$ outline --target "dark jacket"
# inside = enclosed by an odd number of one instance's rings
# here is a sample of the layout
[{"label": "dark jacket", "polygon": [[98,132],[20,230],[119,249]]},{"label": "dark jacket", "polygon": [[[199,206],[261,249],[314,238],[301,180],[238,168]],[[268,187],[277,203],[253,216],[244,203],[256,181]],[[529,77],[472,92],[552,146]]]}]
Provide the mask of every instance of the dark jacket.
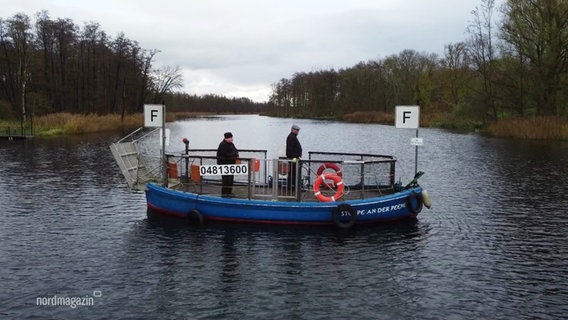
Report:
[{"label": "dark jacket", "polygon": [[239,156],[238,151],[234,144],[232,143],[228,143],[227,141],[223,140],[219,145],[218,149],[217,150],[217,164],[235,164],[237,159]]},{"label": "dark jacket", "polygon": [[287,138],[286,143],[286,157],[289,158],[300,158],[302,155],[302,147],[297,137],[297,135],[292,132],[291,131]]}]

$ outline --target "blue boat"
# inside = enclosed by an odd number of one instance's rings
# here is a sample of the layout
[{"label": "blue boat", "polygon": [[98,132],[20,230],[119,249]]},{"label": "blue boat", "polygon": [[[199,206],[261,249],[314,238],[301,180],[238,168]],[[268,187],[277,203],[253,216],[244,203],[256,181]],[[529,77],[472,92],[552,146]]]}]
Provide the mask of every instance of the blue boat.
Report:
[{"label": "blue boat", "polygon": [[[201,224],[213,221],[283,225],[330,226],[349,228],[359,225],[379,224],[391,221],[415,219],[425,205],[428,209],[431,204],[427,191],[419,185],[418,180],[424,172],[417,172],[414,178],[405,185],[395,179],[396,158],[389,155],[311,151],[306,159],[266,158],[267,150],[239,150],[240,159],[236,164],[218,165],[214,149],[190,149],[186,139],[184,150],[170,154],[163,152],[163,156],[153,162],[142,155],[142,141],[148,134],[141,133],[143,138],[132,138],[132,134],[111,145],[111,150],[129,184],[132,189],[144,190],[148,208],[151,212],[161,215],[178,217],[190,223]],[[234,176],[234,183],[227,194],[221,178],[222,174]]]},{"label": "blue boat", "polygon": [[218,197],[174,190],[156,184],[148,183],[146,193],[148,208],[154,212],[181,217],[202,224],[204,220],[232,222],[247,222],[272,224],[333,225],[343,228],[348,228],[356,224],[367,224],[415,218],[422,209],[423,204],[424,190],[418,186],[389,195],[374,198],[332,202],[300,202],[274,201]]}]

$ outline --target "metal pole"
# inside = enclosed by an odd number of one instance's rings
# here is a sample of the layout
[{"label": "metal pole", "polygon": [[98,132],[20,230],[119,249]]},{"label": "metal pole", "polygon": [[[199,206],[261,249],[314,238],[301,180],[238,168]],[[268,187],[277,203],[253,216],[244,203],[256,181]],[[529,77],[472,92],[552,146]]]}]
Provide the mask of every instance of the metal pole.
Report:
[{"label": "metal pole", "polygon": [[[417,171],[418,155],[418,145],[416,145],[415,148],[415,175],[417,174],[418,170]],[[417,127],[416,132],[416,138],[420,137],[419,136],[419,130]]]},{"label": "metal pole", "polygon": [[168,165],[166,156],[165,152],[166,144],[166,133],[165,129],[166,115],[166,111],[165,104],[162,104],[162,138],[161,136],[162,142],[162,149],[161,151],[163,167],[163,183],[164,187],[168,187]]},{"label": "metal pole", "polygon": [[182,140],[185,145],[185,156],[186,154],[185,161],[185,175],[183,175],[182,174],[183,182],[189,182],[189,175],[190,177],[189,168],[189,156],[188,158],[189,150],[189,141],[187,138],[183,138],[183,140]]},{"label": "metal pole", "polygon": [[277,200],[278,198],[278,193],[279,173],[279,159],[273,159],[272,164],[273,164],[273,168],[272,172],[273,176],[272,187],[272,200]]}]

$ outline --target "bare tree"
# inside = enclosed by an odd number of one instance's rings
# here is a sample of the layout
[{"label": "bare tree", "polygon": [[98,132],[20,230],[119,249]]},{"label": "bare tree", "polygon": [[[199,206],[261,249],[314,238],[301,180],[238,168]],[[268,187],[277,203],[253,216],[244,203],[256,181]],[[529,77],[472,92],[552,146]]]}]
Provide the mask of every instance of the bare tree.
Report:
[{"label": "bare tree", "polygon": [[529,70],[537,81],[534,81],[535,88],[534,93],[538,113],[546,115],[562,114],[566,104],[559,101],[562,90],[562,76],[568,74],[568,2],[564,0],[507,0],[504,6],[505,21],[502,26],[503,38],[517,50],[517,54],[522,58],[528,58]]},{"label": "bare tree", "polygon": [[17,83],[19,84],[19,88],[22,122],[25,122],[27,112],[25,99],[26,93],[26,86],[30,77],[29,68],[30,59],[33,52],[32,47],[33,35],[31,31],[31,26],[29,17],[23,14],[16,14],[15,16],[7,21],[8,25],[8,36],[11,37],[14,48],[17,61]]},{"label": "bare tree", "polygon": [[467,46],[463,41],[455,44],[449,44],[445,46],[445,55],[441,62],[441,65],[444,71],[445,76],[440,81],[447,84],[446,87],[444,102],[448,103],[452,106],[457,106],[464,102],[465,94],[467,87],[469,77],[469,55]]},{"label": "bare tree", "polygon": [[172,93],[176,89],[183,88],[183,76],[181,72],[181,68],[178,66],[165,66],[161,68],[153,71],[152,78],[151,76],[155,94],[154,101],[156,103],[161,103],[163,100],[166,93]]},{"label": "bare tree", "polygon": [[481,92],[482,100],[481,98],[482,107],[487,108],[492,115],[493,119],[497,119],[498,116],[493,87],[495,74],[495,48],[493,42],[494,16],[494,0],[482,0],[481,8],[477,7],[472,12],[474,19],[470,24],[466,30],[471,34],[469,41],[469,48],[470,56],[477,72],[481,75],[483,92]]}]

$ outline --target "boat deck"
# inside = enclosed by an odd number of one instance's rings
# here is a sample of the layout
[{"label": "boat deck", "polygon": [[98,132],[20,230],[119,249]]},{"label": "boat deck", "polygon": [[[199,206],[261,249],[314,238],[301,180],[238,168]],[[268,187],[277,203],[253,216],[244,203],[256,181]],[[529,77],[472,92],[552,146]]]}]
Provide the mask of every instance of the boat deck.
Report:
[{"label": "boat deck", "polygon": [[[356,200],[374,198],[392,194],[401,184],[394,181],[396,159],[391,155],[310,151],[307,158],[299,161],[280,157],[268,160],[266,150],[247,149],[239,151],[240,157],[234,167],[221,167],[217,164],[216,149],[187,149],[179,154],[165,154],[165,159],[147,156],[147,149],[154,145],[142,143],[157,130],[147,133],[140,130],[133,133],[110,146],[112,153],[128,183],[130,188],[137,190],[145,190],[147,182],[153,182],[163,185],[167,182],[169,189],[202,195],[222,197],[221,175],[219,170],[233,170],[234,182],[230,198],[276,201],[323,202],[342,200]],[[292,176],[298,177],[294,189],[286,189],[287,179]],[[313,191],[318,188],[320,192]]]},{"label": "boat deck", "polygon": [[[307,186],[300,188],[296,193],[296,190],[290,190],[284,187],[279,187],[275,188],[264,186],[249,187],[248,185],[239,184],[235,184],[232,189],[231,198],[247,199],[266,200],[314,202],[319,201],[314,194],[315,192],[311,186]],[[174,181],[169,183],[169,188],[176,190],[204,195],[217,196],[222,196],[221,191],[221,184],[217,182],[202,183]],[[359,187],[346,187],[340,199],[345,200],[351,200],[371,198],[382,196],[394,193],[394,189],[385,187],[384,188],[370,187],[363,188]],[[321,190],[322,194],[328,197],[334,196],[337,190],[325,188],[325,190]]]}]

